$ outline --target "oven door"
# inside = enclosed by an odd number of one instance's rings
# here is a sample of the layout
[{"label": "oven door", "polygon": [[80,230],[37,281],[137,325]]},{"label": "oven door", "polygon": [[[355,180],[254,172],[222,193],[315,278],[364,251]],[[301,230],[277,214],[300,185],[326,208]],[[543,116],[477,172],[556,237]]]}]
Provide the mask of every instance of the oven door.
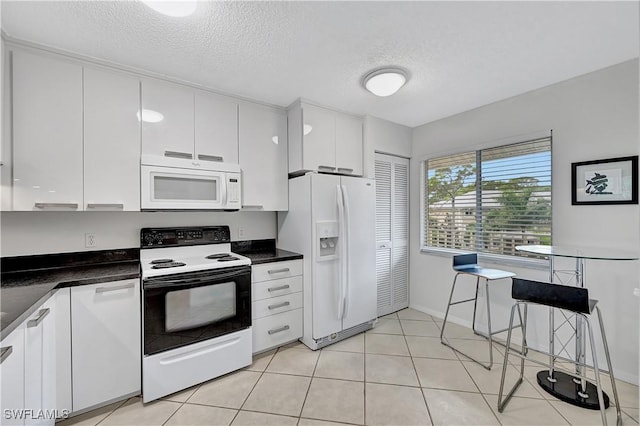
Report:
[{"label": "oven door", "polygon": [[141,208],[147,210],[170,210],[193,209],[205,210],[225,208],[226,190],[227,185],[225,173],[207,170],[183,169],[168,167],[142,165],[141,170]]},{"label": "oven door", "polygon": [[143,281],[143,324],[144,352],[146,356],[220,336],[247,328],[251,326],[251,267],[243,266],[149,278]]}]

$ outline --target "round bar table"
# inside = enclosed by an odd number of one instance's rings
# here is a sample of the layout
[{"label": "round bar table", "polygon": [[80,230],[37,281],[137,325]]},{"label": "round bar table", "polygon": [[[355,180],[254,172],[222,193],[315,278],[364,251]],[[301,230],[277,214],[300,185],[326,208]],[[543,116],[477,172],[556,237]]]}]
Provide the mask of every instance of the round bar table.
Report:
[{"label": "round bar table", "polygon": [[[587,259],[598,260],[639,260],[639,254],[629,251],[605,248],[584,248],[565,246],[528,245],[516,246],[517,251],[539,255],[547,256],[549,264],[549,282],[556,282],[567,285],[572,281],[574,285],[585,288],[585,263]],[[550,357],[550,370],[543,370],[537,373],[537,382],[545,391],[564,401],[580,407],[597,410],[599,406],[595,385],[583,379],[579,379],[553,369],[554,359]],[[584,377],[584,370],[585,358],[586,346],[584,322],[580,316],[576,316],[575,333],[575,347],[576,373]],[[554,257],[575,258],[575,269],[569,270],[556,269],[554,263]],[[562,325],[558,329],[554,329],[554,309],[550,307],[549,314],[550,352],[555,355],[553,335]],[[609,407],[609,397],[604,395],[605,406]],[[565,344],[560,350],[564,350]]]}]

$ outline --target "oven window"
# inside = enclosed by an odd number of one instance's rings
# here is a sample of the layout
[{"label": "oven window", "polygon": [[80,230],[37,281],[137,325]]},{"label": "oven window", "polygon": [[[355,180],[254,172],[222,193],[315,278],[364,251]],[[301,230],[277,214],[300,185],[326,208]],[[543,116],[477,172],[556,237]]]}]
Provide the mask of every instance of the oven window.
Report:
[{"label": "oven window", "polygon": [[153,188],[154,194],[154,199],[159,200],[192,200],[217,201],[218,185],[218,179],[199,179],[194,177],[190,178],[182,177],[158,176],[153,176],[154,182]]},{"label": "oven window", "polygon": [[236,282],[228,282],[219,284],[167,292],[165,296],[166,311],[165,332],[172,332],[200,327],[236,316]]}]

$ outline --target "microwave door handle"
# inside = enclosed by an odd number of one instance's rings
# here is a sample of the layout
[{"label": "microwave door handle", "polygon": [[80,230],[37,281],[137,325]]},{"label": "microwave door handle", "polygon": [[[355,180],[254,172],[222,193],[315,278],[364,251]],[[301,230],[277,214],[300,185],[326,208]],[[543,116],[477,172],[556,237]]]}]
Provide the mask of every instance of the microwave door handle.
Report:
[{"label": "microwave door handle", "polygon": [[221,184],[220,182],[221,198],[221,207],[223,208],[227,206],[227,182],[226,175],[222,174],[220,178]]}]

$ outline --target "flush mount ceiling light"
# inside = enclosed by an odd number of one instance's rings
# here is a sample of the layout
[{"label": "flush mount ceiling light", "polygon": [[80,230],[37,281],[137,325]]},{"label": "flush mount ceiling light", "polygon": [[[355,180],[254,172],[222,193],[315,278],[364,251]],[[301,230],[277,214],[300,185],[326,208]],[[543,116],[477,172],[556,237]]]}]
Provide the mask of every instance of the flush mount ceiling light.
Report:
[{"label": "flush mount ceiling light", "polygon": [[366,74],[363,79],[363,85],[367,90],[377,96],[384,97],[389,96],[397,92],[408,80],[408,73],[403,69],[395,67],[389,67],[385,68],[377,69]]},{"label": "flush mount ceiling light", "polygon": [[154,10],[165,15],[175,17],[185,17],[193,14],[197,6],[197,0],[142,0],[143,3]]}]

